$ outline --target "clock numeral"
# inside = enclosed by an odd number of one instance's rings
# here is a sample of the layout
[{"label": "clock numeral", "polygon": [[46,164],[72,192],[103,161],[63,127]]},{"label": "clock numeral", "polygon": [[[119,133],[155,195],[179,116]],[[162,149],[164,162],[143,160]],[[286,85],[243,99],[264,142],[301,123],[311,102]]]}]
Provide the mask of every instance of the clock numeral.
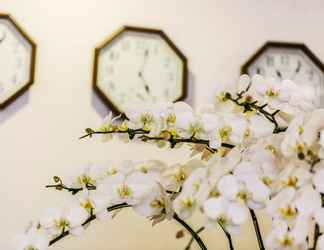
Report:
[{"label": "clock numeral", "polygon": [[136,48],[141,50],[145,48],[145,42],[142,40],[138,40],[136,43]]},{"label": "clock numeral", "polygon": [[110,81],[108,84],[111,90],[114,91],[115,89],[115,84],[114,83]]},{"label": "clock numeral", "polygon": [[113,61],[115,61],[119,59],[119,53],[114,51],[111,51],[110,56],[109,54],[109,59]]},{"label": "clock numeral", "polygon": [[266,62],[269,67],[275,66],[274,65],[274,60],[273,56],[267,56],[266,58]]},{"label": "clock numeral", "polygon": [[256,67],[254,71],[255,71],[256,74],[259,74],[264,76],[265,74],[265,70],[261,67]]},{"label": "clock numeral", "polygon": [[17,84],[17,76],[15,73],[12,77],[12,81],[13,85]]},{"label": "clock numeral", "polygon": [[122,44],[122,50],[126,51],[130,49],[130,45],[128,41],[123,41]]},{"label": "clock numeral", "polygon": [[168,56],[165,60],[164,65],[167,69],[170,65],[171,63],[171,58],[169,57]]},{"label": "clock numeral", "polygon": [[284,65],[289,65],[289,56],[287,55],[281,55],[281,64]]},{"label": "clock numeral", "polygon": [[175,80],[174,74],[173,73],[169,73],[168,76],[168,80],[172,82],[173,81]]},{"label": "clock numeral", "polygon": [[112,74],[114,74],[114,68],[112,66],[108,66],[107,69],[107,73]]},{"label": "clock numeral", "polygon": [[159,46],[157,45],[155,46],[153,51],[156,56],[159,52]]},{"label": "clock numeral", "polygon": [[309,71],[308,69],[308,80],[312,81],[314,77],[314,71],[310,69]]}]

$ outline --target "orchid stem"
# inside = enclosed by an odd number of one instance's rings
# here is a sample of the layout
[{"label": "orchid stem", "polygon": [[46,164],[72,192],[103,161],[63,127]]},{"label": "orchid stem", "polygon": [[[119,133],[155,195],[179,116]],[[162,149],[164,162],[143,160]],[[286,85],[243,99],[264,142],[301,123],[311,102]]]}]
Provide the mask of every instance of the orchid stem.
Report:
[{"label": "orchid stem", "polygon": [[229,249],[232,250],[234,250],[234,248],[231,235],[230,234],[224,227],[222,224],[223,223],[218,222],[220,223],[218,223],[224,232],[228,240],[229,245]]},{"label": "orchid stem", "polygon": [[[191,246],[194,241],[194,238],[193,235],[185,248],[185,250],[190,250]],[[196,234],[198,234],[204,230],[206,228],[203,226],[199,228],[196,232]]]},{"label": "orchid stem", "polygon": [[[62,239],[70,234],[70,232],[68,231],[64,231],[64,232],[55,238],[53,239],[49,242],[49,246],[53,245],[53,244]],[[107,208],[108,212],[109,212],[123,208],[129,207],[131,206],[125,203],[121,203],[123,204],[118,204]],[[92,215],[81,225],[84,226],[88,224],[92,221],[96,219],[96,216],[94,215]]]},{"label": "orchid stem", "polygon": [[265,250],[265,248],[263,242],[261,233],[259,225],[256,214],[255,214],[254,210],[250,209],[249,209],[252,219],[256,235],[257,235],[257,237],[259,248],[261,250]]},{"label": "orchid stem", "polygon": [[180,218],[179,218],[177,214],[174,214],[173,218],[183,226],[192,236],[202,250],[207,250],[207,248],[202,240],[198,234],[184,221]]}]

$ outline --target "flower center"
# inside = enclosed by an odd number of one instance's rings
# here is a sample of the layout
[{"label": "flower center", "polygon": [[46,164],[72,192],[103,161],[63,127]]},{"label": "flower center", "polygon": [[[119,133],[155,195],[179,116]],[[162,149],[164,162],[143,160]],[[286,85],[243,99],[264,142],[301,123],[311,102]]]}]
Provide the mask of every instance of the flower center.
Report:
[{"label": "flower center", "polygon": [[280,241],[280,242],[282,246],[288,247],[293,245],[293,239],[287,235]]},{"label": "flower center", "polygon": [[219,130],[220,139],[221,137],[222,141],[226,141],[228,140],[230,135],[232,131],[232,128],[228,126],[224,127]]},{"label": "flower center", "polygon": [[131,196],[132,195],[132,191],[130,187],[126,185],[122,185],[122,186],[117,189],[119,190],[117,190],[120,197],[122,198],[126,198]]},{"label": "flower center", "polygon": [[63,218],[60,219],[56,221],[55,222],[56,226],[61,229],[65,229],[65,228],[69,227],[69,221]]},{"label": "flower center", "polygon": [[187,198],[183,200],[182,199],[182,203],[184,207],[191,208],[194,206],[195,202],[192,198]]},{"label": "flower center", "polygon": [[185,181],[187,177],[187,175],[181,168],[180,170],[175,176],[176,181],[179,183],[181,183]]},{"label": "flower center", "polygon": [[289,206],[285,208],[279,208],[279,210],[282,215],[285,219],[290,219],[294,217],[295,217],[295,216],[297,213],[296,209],[291,207],[292,206]]},{"label": "flower center", "polygon": [[269,97],[277,97],[279,95],[279,91],[274,90],[273,88],[270,88],[266,90],[266,95]]},{"label": "flower center", "polygon": [[164,202],[163,201],[159,199],[157,199],[153,200],[150,204],[150,206],[153,208],[164,208],[165,206]]}]

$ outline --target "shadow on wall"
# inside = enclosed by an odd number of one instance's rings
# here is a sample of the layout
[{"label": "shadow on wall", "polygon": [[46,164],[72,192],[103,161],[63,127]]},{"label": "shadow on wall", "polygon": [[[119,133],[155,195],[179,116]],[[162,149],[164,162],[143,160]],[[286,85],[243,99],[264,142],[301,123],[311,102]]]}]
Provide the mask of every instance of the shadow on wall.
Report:
[{"label": "shadow on wall", "polygon": [[[107,107],[94,91],[92,89],[91,104],[92,106],[100,116],[101,117],[103,118],[107,116],[111,110]],[[195,107],[194,98],[194,96],[196,88],[195,81],[195,77],[192,72],[189,71],[188,82],[188,93],[187,97],[184,101],[193,107]],[[1,121],[1,116],[0,118],[0,123]]]},{"label": "shadow on wall", "polygon": [[20,96],[6,107],[5,109],[1,110],[0,111],[0,125],[6,122],[9,118],[15,114],[20,110],[26,105],[28,104],[29,98],[29,91],[28,89],[25,93]]}]

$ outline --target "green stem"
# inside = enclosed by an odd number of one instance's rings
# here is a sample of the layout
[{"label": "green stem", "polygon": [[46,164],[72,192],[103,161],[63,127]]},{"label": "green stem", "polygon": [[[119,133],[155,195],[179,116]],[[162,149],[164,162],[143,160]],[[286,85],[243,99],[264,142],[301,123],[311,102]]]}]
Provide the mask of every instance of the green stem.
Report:
[{"label": "green stem", "polygon": [[178,222],[190,233],[197,243],[202,250],[207,250],[207,248],[202,240],[198,234],[184,221],[180,218],[179,218],[177,214],[174,214],[173,218]]},{"label": "green stem", "polygon": [[252,219],[256,235],[257,235],[257,237],[259,248],[261,250],[265,250],[261,233],[257,218],[255,213],[254,210],[250,209],[249,209]]},{"label": "green stem", "polygon": [[[185,248],[185,250],[190,250],[191,246],[194,241],[194,238],[193,235]],[[198,234],[202,232],[205,228],[206,227],[200,227],[196,232],[196,234]]]},{"label": "green stem", "polygon": [[[62,239],[70,234],[70,232],[68,231],[64,231],[64,232],[55,238],[53,239],[49,242],[49,246],[53,245],[53,244]],[[112,206],[108,208],[107,207],[108,212],[109,212],[123,208],[130,207],[130,205],[123,203],[124,204],[120,204]],[[92,221],[96,219],[96,216],[94,215],[92,215],[81,225],[84,226],[88,224]]]},{"label": "green stem", "polygon": [[228,240],[230,250],[234,250],[234,248],[232,240],[230,233],[226,230],[222,224],[222,223],[219,222],[218,224],[219,224],[226,236]]}]

